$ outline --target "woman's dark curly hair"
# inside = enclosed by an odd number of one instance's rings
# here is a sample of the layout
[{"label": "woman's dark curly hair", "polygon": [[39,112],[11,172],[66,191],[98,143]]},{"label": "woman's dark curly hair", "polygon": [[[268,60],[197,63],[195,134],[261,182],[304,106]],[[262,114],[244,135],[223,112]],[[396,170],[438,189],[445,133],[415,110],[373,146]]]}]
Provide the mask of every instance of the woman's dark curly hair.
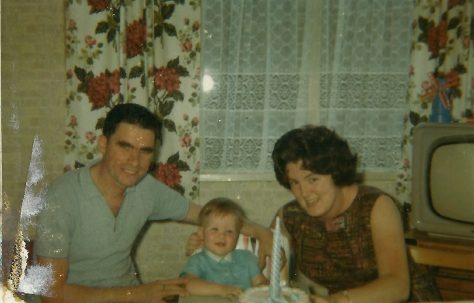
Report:
[{"label": "woman's dark curly hair", "polygon": [[347,141],[338,136],[334,131],[322,126],[307,125],[303,127],[291,130],[278,139],[273,149],[272,156],[276,178],[281,185],[289,190],[290,186],[287,176],[286,167],[288,163],[302,161],[303,168],[317,174],[326,175],[331,175],[336,186],[340,186],[351,185],[361,181],[361,177],[357,172],[357,154],[352,153]]}]

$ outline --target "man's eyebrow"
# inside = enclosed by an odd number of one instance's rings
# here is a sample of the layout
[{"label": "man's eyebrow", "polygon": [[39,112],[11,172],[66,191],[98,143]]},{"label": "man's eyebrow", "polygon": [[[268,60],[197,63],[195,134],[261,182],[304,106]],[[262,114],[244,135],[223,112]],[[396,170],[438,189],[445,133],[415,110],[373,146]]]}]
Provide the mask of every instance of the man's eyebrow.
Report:
[{"label": "man's eyebrow", "polygon": [[121,141],[117,141],[117,144],[121,146],[128,147],[133,147],[133,145],[126,141],[120,140]]},{"label": "man's eyebrow", "polygon": [[139,149],[146,152],[154,152],[154,148],[152,147],[143,147]]},{"label": "man's eyebrow", "polygon": [[[123,147],[126,147],[137,148],[134,146],[130,143],[126,141],[121,140],[117,142],[117,144]],[[154,147],[150,146],[147,146],[139,148],[139,150],[147,152],[154,152]]]}]

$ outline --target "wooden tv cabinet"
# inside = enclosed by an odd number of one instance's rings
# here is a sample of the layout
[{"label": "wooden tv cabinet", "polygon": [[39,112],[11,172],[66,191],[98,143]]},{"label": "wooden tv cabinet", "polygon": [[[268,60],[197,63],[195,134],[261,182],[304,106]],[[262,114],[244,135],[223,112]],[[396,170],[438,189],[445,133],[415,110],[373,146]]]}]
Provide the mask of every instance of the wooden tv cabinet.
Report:
[{"label": "wooden tv cabinet", "polygon": [[448,239],[439,237],[432,237],[424,233],[414,230],[407,233],[405,238],[411,254],[415,262],[435,267],[437,274],[436,278],[443,300],[465,300],[474,299],[474,241]]}]

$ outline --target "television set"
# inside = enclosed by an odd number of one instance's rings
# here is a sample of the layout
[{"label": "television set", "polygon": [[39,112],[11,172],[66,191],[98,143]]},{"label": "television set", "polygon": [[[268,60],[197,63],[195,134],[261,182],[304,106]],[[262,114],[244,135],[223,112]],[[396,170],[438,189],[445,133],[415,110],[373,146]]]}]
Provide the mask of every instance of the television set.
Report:
[{"label": "television set", "polygon": [[449,124],[433,123],[421,123],[414,128],[412,147],[412,183],[410,223],[415,230],[426,232],[429,236],[465,239],[474,241],[474,124],[467,124],[453,123]]}]

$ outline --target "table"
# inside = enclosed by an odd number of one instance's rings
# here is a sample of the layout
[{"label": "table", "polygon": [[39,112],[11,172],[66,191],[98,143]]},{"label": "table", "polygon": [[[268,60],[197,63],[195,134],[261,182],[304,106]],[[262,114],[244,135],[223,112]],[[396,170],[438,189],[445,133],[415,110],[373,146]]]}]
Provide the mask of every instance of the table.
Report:
[{"label": "table", "polygon": [[[239,303],[237,299],[232,300],[232,299],[216,296],[189,296],[187,297],[182,297],[180,298],[179,303]],[[445,301],[441,302],[421,302],[424,303],[444,303],[448,302],[453,303],[473,303],[474,301]]]},{"label": "table", "polygon": [[410,252],[415,261],[415,262],[428,265],[474,271],[474,242],[470,241],[431,237],[426,234],[415,230],[412,230],[406,234],[406,241],[410,250]]},{"label": "table", "polygon": [[185,297],[180,297],[179,302],[180,303],[238,303],[238,299],[237,298],[235,299],[227,298],[219,296],[189,296]]},{"label": "table", "polygon": [[414,230],[412,230],[406,234],[406,240],[411,254],[415,262],[431,266],[437,268],[437,274],[436,278],[443,300],[474,300],[474,242],[470,241],[432,237],[424,233]]}]

